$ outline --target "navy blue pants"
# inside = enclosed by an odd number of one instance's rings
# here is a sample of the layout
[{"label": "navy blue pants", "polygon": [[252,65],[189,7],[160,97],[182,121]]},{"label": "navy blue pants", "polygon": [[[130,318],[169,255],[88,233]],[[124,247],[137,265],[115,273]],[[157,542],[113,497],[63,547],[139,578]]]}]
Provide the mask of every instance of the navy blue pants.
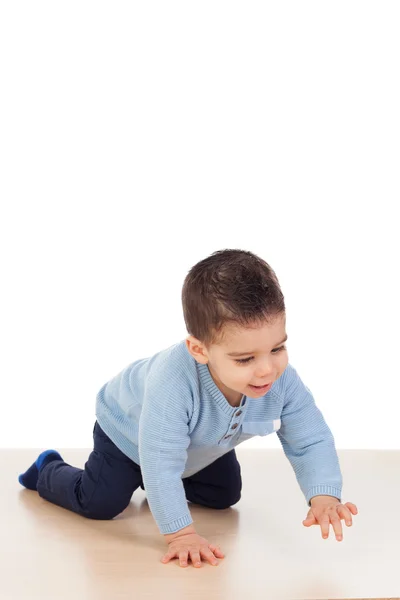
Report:
[{"label": "navy blue pants", "polygon": [[[118,449],[96,422],[93,430],[94,447],[83,470],[69,465],[63,461],[53,461],[43,467],[40,471],[37,488],[39,495],[48,501],[91,519],[111,519],[121,513],[129,504],[133,493],[139,486],[144,489],[143,481],[140,467]],[[215,509],[227,508],[240,500],[242,486],[240,465],[236,457],[236,451],[232,450],[192,476],[182,479],[187,499],[191,502]]]}]

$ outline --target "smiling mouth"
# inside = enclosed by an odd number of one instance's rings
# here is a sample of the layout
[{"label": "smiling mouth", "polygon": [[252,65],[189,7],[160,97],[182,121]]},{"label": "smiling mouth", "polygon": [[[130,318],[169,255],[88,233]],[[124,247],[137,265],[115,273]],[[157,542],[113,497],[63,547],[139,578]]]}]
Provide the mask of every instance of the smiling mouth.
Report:
[{"label": "smiling mouth", "polygon": [[263,389],[272,385],[272,382],[261,386],[257,386],[250,384],[250,386],[256,389]]}]

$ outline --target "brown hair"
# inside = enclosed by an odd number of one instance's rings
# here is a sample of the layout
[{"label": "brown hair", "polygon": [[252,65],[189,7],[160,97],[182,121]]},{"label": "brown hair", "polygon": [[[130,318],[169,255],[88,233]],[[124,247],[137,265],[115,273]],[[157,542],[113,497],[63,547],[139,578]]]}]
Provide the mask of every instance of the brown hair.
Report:
[{"label": "brown hair", "polygon": [[275,273],[268,263],[251,252],[237,249],[218,250],[193,266],[185,278],[182,290],[183,313],[187,331],[207,347],[223,342],[223,327],[228,324],[236,326],[249,327],[268,322],[285,312],[284,297]]}]

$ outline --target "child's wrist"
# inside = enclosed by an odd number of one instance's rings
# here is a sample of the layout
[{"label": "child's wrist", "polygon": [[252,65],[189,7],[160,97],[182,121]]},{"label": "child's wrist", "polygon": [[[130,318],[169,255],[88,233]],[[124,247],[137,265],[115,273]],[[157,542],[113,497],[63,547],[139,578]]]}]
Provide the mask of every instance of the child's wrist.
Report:
[{"label": "child's wrist", "polygon": [[193,525],[192,524],[188,526],[187,526],[182,529],[170,534],[164,534],[167,543],[169,543],[174,540],[174,539],[183,535],[191,534],[195,534],[197,533]]}]

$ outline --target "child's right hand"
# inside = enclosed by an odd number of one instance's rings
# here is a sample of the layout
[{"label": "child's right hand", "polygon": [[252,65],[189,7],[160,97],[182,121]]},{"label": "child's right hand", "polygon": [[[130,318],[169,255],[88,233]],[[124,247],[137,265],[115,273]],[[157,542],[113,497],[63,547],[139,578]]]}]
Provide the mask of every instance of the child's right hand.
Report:
[{"label": "child's right hand", "polygon": [[181,568],[182,567],[188,567],[188,557],[190,556],[193,565],[198,568],[201,567],[201,558],[209,561],[212,565],[217,566],[219,563],[216,558],[224,558],[224,555],[218,546],[211,544],[204,538],[195,533],[191,533],[176,537],[168,544],[169,549],[167,553],[162,559],[162,563],[167,563],[172,559],[176,557],[179,558]]}]

